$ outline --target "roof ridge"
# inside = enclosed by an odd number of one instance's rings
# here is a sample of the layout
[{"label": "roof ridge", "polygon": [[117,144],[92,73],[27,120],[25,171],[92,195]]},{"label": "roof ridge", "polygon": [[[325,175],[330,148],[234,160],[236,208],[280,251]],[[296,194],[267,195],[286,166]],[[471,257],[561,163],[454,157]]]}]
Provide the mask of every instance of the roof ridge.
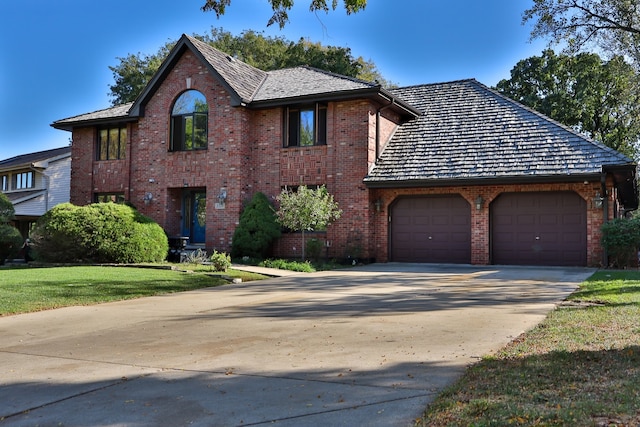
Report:
[{"label": "roof ridge", "polygon": [[285,71],[289,69],[303,68],[312,71],[327,75],[329,76],[351,81],[355,83],[359,83],[369,85],[372,87],[380,86],[382,85],[369,81],[368,81],[354,77],[348,76],[334,72],[330,71],[307,65],[300,65],[298,66],[285,68],[278,70],[272,70],[275,71]]}]

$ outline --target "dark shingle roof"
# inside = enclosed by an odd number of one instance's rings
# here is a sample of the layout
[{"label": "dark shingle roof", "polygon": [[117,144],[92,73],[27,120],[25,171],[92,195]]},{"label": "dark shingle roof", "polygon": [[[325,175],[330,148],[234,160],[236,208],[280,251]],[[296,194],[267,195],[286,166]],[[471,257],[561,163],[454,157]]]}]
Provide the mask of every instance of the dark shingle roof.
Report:
[{"label": "dark shingle roof", "polygon": [[286,99],[332,93],[377,88],[375,84],[352,78],[309,67],[296,67],[272,71],[268,72],[268,76],[253,98],[253,101],[262,101],[282,99]]},{"label": "dark shingle roof", "polygon": [[96,111],[67,118],[56,121],[52,124],[53,127],[66,130],[71,130],[73,126],[85,123],[93,123],[101,121],[112,121],[120,118],[125,119],[129,119],[129,112],[133,104],[133,102],[123,104],[105,109],[98,110]]},{"label": "dark shingle roof", "polygon": [[383,151],[377,164],[364,181],[369,185],[437,185],[445,181],[489,179],[560,177],[600,173],[604,165],[631,165],[632,160],[610,148],[591,140],[552,120],[499,94],[474,80],[465,80],[446,83],[415,86],[396,89],[391,92],[423,112],[421,116],[400,126]]},{"label": "dark shingle roof", "polygon": [[267,76],[266,72],[251,66],[233,57],[214,48],[208,44],[190,36],[184,35],[184,37],[190,41],[204,59],[228,86],[231,90],[235,92],[243,102],[250,102],[258,89]]},{"label": "dark shingle roof", "polygon": [[12,168],[28,166],[33,164],[39,162],[61,156],[70,155],[71,151],[71,147],[69,146],[58,148],[25,154],[2,160],[0,160],[0,169],[6,170]]}]

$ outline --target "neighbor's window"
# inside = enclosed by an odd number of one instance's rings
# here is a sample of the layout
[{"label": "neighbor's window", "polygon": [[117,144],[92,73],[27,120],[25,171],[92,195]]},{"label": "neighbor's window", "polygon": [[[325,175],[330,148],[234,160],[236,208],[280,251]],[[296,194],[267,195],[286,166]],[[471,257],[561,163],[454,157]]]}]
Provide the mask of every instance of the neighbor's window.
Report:
[{"label": "neighbor's window", "polygon": [[125,126],[115,127],[99,129],[98,134],[98,141],[97,160],[106,160],[125,159],[126,149],[127,130]]},{"label": "neighbor's window", "polygon": [[27,189],[34,188],[35,184],[34,175],[34,171],[30,171],[26,172],[18,173],[13,175],[13,190]]},{"label": "neighbor's window", "polygon": [[124,203],[125,201],[124,193],[100,193],[94,195],[94,201],[97,203],[105,203],[109,202],[118,203]]},{"label": "neighbor's window", "polygon": [[180,151],[201,150],[207,148],[208,123],[208,105],[205,97],[201,92],[194,90],[188,90],[179,96],[174,105],[171,116],[171,142],[170,147],[171,151]]},{"label": "neighbor's window", "polygon": [[1,176],[0,177],[0,191],[8,191],[9,189],[9,176],[7,175],[3,175]]},{"label": "neighbor's window", "polygon": [[285,110],[285,138],[284,147],[305,146],[322,145],[326,144],[326,129],[327,109],[326,105],[318,104],[302,107],[290,107]]}]

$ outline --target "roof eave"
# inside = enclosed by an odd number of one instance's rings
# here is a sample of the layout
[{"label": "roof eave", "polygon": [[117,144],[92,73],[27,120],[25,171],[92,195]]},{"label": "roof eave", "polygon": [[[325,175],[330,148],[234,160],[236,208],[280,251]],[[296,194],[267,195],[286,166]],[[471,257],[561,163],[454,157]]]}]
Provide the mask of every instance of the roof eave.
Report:
[{"label": "roof eave", "polygon": [[412,118],[420,116],[421,112],[412,106],[389,93],[389,92],[377,86],[375,87],[340,91],[326,92],[314,94],[255,101],[251,102],[248,107],[257,109],[279,107],[299,103],[361,99],[365,98],[374,100],[378,102],[387,104],[391,103],[405,116]]},{"label": "roof eave", "polygon": [[116,117],[85,120],[68,122],[61,121],[55,122],[49,125],[56,129],[63,130],[71,132],[74,128],[94,126],[99,126],[107,124],[116,123],[123,123],[136,122],[139,118],[136,116],[120,116]]},{"label": "roof eave", "polygon": [[404,188],[427,187],[475,186],[480,186],[508,184],[567,182],[599,181],[601,175],[598,171],[593,173],[588,173],[564,175],[511,176],[493,177],[478,177],[474,178],[470,177],[460,178],[430,179],[379,180],[369,180],[365,177],[363,181],[368,188]]}]

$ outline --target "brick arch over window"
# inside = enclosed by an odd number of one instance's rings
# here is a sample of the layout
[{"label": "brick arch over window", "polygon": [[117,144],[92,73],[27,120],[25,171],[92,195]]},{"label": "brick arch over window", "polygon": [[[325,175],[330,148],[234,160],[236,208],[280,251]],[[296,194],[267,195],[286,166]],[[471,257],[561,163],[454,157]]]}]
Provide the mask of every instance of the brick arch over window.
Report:
[{"label": "brick arch over window", "polygon": [[171,111],[171,138],[170,151],[180,151],[203,150],[207,148],[208,123],[208,105],[205,95],[196,90],[191,89],[184,92],[176,98]]}]

